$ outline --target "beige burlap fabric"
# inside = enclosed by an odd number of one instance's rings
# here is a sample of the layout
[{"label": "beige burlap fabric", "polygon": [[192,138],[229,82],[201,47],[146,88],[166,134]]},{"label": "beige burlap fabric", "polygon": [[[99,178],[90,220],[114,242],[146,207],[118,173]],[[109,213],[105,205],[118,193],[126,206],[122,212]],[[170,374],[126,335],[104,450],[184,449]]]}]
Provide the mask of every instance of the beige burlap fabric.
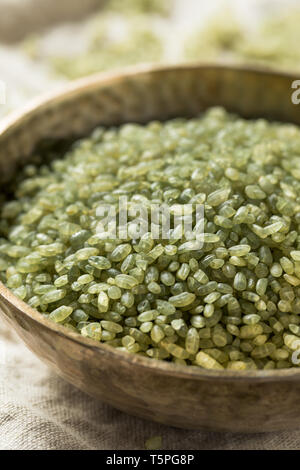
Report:
[{"label": "beige burlap fabric", "polygon": [[163,449],[168,450],[236,449],[300,449],[300,431],[250,435],[189,431],[172,428],[135,418],[120,412],[103,403],[92,399],[56,376],[27,349],[14,334],[9,331],[5,325],[0,324],[0,450],[59,450],[63,449],[74,450],[90,449],[109,450],[138,450],[143,449],[148,438],[158,435],[163,437]]}]

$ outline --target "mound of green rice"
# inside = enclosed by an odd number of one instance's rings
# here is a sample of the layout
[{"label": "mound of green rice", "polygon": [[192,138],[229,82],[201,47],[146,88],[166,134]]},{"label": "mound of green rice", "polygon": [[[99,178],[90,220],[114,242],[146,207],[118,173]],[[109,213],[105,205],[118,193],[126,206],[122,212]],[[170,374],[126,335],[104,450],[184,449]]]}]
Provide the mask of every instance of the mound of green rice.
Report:
[{"label": "mound of green rice", "polygon": [[[212,369],[271,369],[295,366],[300,337],[300,129],[294,125],[273,123],[263,120],[247,121],[218,108],[213,108],[197,119],[178,119],[164,123],[152,122],[147,125],[126,124],[120,128],[98,129],[89,137],[75,143],[63,159],[55,158],[48,164],[30,164],[25,167],[13,186],[13,196],[2,205],[0,224],[0,278],[17,296],[46,317],[84,336],[110,345],[122,351],[178,363]],[[167,237],[154,238],[149,230],[140,239],[105,237],[97,229],[99,222],[97,208],[104,203],[117,208],[121,196],[128,198],[129,204],[140,204],[150,213],[152,204],[166,204],[174,214],[182,205],[204,205],[203,236],[204,244],[201,249],[190,249],[187,235],[171,227]],[[136,222],[129,217],[128,227]]]}]

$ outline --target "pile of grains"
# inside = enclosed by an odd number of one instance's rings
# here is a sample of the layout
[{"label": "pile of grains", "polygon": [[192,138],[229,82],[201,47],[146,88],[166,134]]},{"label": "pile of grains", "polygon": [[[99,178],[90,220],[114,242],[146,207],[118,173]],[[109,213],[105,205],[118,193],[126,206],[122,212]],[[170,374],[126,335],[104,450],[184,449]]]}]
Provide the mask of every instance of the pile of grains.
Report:
[{"label": "pile of grains", "polygon": [[70,55],[66,56],[63,55],[51,57],[50,62],[56,73],[69,79],[74,79],[101,71],[110,70],[139,63],[148,62],[159,62],[163,55],[163,47],[161,39],[159,36],[143,17],[131,18],[122,23],[122,27],[116,36],[112,38],[111,27],[112,22],[111,17],[102,14],[94,19],[88,44],[87,50],[74,56]]},{"label": "pile of grains", "polygon": [[[299,28],[300,8],[285,9],[269,14],[260,14],[256,8],[250,9],[243,21],[229,2],[204,20],[197,10],[192,14],[196,1],[192,1],[189,21],[183,21],[186,15],[181,15],[179,6],[184,4],[184,0],[177,1],[145,0],[109,0],[90,18],[83,24],[82,29],[76,30],[77,40],[73,41],[74,31],[65,32],[65,43],[73,46],[58,47],[53,37],[46,35],[36,35],[28,37],[22,45],[23,50],[35,61],[49,68],[56,78],[74,79],[93,73],[141,63],[160,63],[196,60],[213,61],[219,60],[242,64],[260,65],[279,68],[286,70],[300,68]],[[251,11],[257,19],[251,21]]]},{"label": "pile of grains", "polygon": [[[235,17],[234,12],[229,9],[225,8],[218,14],[208,18],[205,26],[194,27],[191,33],[189,34],[184,46],[184,55],[187,60],[214,60],[227,59],[240,60],[237,50],[245,40],[250,40],[251,35],[248,30],[247,34],[245,29]],[[232,21],[224,21],[224,17],[228,17]]]},{"label": "pile of grains", "polygon": [[[185,44],[185,58],[192,60],[219,60],[228,59],[235,62],[273,67],[279,68],[285,70],[299,70],[300,55],[299,40],[299,30],[300,12],[299,8],[294,8],[291,13],[289,9],[289,11],[264,20],[255,27],[246,28],[241,22],[234,18],[234,13],[228,9],[224,9],[218,16],[214,17],[206,24],[205,28],[196,28],[189,36]],[[232,18],[230,22],[224,22],[224,17]]]},{"label": "pile of grains", "polygon": [[[55,30],[51,33],[29,35],[21,44],[22,49],[31,60],[49,70],[56,80],[61,78],[74,79],[101,71],[110,70],[140,63],[161,62],[165,54],[165,47],[164,40],[174,4],[174,0],[108,0],[100,6],[98,11],[74,30],[66,25],[65,30],[57,28],[59,39],[55,39]],[[73,40],[75,34],[77,39]]]},{"label": "pile of grains", "polygon": [[[48,164],[28,164],[14,184],[9,202],[2,202],[0,225],[0,278],[16,295],[45,316],[73,331],[126,352],[203,368],[237,370],[287,368],[293,366],[292,355],[298,348],[300,336],[300,128],[290,124],[269,123],[264,120],[248,121],[232,115],[220,108],[213,108],[197,119],[178,119],[164,123],[152,122],[145,126],[130,124],[106,130],[100,127],[91,136],[74,144],[63,159],[55,158]],[[103,203],[117,207],[121,196],[127,196],[129,204],[140,203],[149,211],[152,204],[166,203],[174,213],[183,204],[204,205],[204,245],[202,249],[190,251],[186,236],[170,228],[169,238],[153,239],[150,232],[139,239],[105,239],[97,230],[99,219],[97,208]],[[128,226],[135,223],[129,217]]]}]

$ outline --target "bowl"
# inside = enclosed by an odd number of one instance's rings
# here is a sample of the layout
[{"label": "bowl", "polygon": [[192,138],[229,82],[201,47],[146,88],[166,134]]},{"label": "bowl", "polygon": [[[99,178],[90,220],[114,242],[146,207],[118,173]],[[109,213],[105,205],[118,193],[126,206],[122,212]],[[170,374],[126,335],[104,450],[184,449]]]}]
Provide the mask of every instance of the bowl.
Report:
[{"label": "bowl", "polygon": [[[66,380],[85,392],[125,412],[162,423],[183,428],[238,432],[262,432],[296,428],[300,425],[300,370],[296,368],[266,371],[209,371],[192,366],[187,367],[120,352],[109,346],[85,338],[51,322],[13,295],[11,291],[0,283],[0,314],[18,334],[30,349]],[[0,123],[0,178],[2,186],[14,177],[20,166],[30,159],[31,154],[42,146],[63,141],[68,141],[87,134],[98,125],[110,126],[132,121],[142,123],[155,119],[163,120],[181,116],[193,117],[210,106],[219,105],[246,118],[263,118],[300,124],[300,108],[292,102],[292,82],[298,78],[291,74],[221,65],[191,65],[159,67],[145,66],[111,74],[101,74],[75,82],[60,92],[37,101],[21,112],[13,115]]]}]

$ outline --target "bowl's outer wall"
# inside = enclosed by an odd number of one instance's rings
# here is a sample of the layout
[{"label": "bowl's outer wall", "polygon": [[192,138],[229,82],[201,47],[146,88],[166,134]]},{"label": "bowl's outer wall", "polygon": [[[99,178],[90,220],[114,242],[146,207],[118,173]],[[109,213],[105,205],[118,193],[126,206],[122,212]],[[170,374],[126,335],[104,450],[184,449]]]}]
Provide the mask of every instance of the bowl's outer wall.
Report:
[{"label": "bowl's outer wall", "polygon": [[[227,431],[269,431],[300,427],[300,374],[283,376],[276,375],[258,379],[253,376],[232,377],[223,372],[211,376],[200,371],[186,374],[182,369],[146,359],[142,360],[118,354],[109,348],[95,345],[61,329],[47,326],[47,322],[11,295],[0,284],[0,312],[33,352],[52,367],[62,377],[87,393],[111,404],[117,408],[138,416],[178,427]],[[214,105],[221,105],[246,117],[262,117],[300,124],[300,111],[291,101],[293,76],[250,70],[208,66],[185,66],[149,70],[112,77],[88,79],[65,93],[36,107],[31,111],[0,130],[0,173],[3,183],[13,177],[18,167],[26,161],[40,142],[45,139],[68,138],[86,134],[98,125],[114,125],[129,121],[146,122],[152,119],[164,119],[181,116],[195,116],[208,107]]]},{"label": "bowl's outer wall", "polygon": [[174,369],[173,373],[167,373],[160,367],[148,367],[138,361],[128,361],[120,355],[115,356],[107,349],[84,345],[72,338],[56,332],[27,315],[21,309],[1,298],[0,308],[5,318],[32,351],[55,370],[61,377],[92,396],[103,400],[117,408],[140,417],[179,427],[194,429],[201,429],[236,432],[241,431],[254,432],[271,431],[298,427],[300,412],[300,380],[287,379],[283,380],[278,379],[257,381],[253,378],[227,379],[226,373],[217,377],[203,377],[197,374],[185,377]]}]

